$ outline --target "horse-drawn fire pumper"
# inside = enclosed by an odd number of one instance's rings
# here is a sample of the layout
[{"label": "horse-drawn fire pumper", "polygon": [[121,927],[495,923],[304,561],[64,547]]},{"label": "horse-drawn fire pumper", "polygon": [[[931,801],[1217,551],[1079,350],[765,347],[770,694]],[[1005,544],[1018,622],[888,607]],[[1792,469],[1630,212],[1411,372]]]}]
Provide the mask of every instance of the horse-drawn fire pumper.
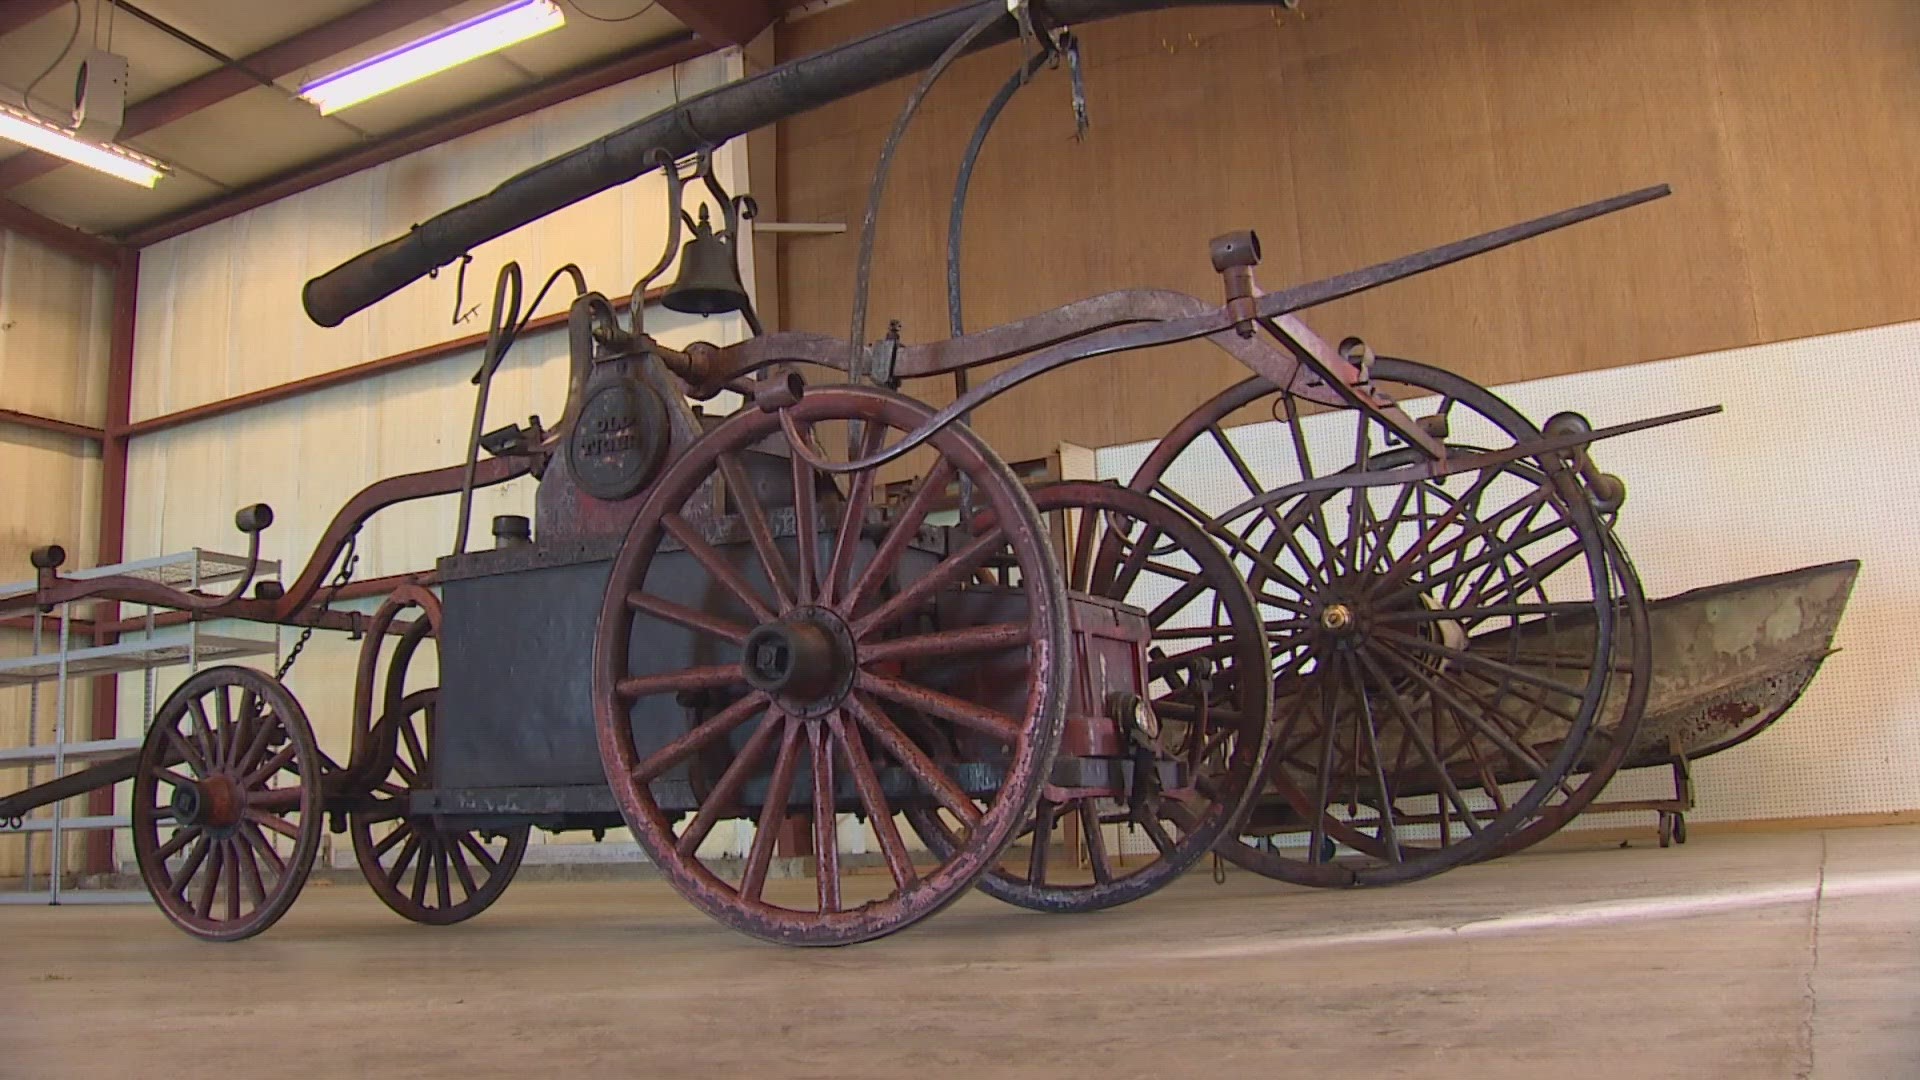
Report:
[{"label": "horse-drawn fire pumper", "polygon": [[[208,596],[123,577],[65,578],[58,548],[37,550],[38,587],[5,610],[97,597],[274,624],[363,632],[350,744],[338,759],[318,747],[300,703],[272,674],[228,665],[194,673],[162,704],[139,752],[0,800],[0,817],[131,777],[134,850],[143,879],[170,920],[203,939],[241,939],[271,926],[297,897],[330,822],[386,904],[421,923],[455,923],[491,905],[515,875],[532,829],[629,829],[671,884],[711,916],[748,934],[795,945],[845,944],[890,934],[975,887],[1044,911],[1100,909],[1153,892],[1211,851],[1282,880],[1331,886],[1408,881],[1535,842],[1580,811],[1627,752],[1648,691],[1647,603],[1609,525],[1625,490],[1587,455],[1594,441],[1712,412],[1705,408],[1595,431],[1571,413],[1540,427],[1465,378],[1317,336],[1297,312],[1666,195],[1654,187],[1313,283],[1266,292],[1255,280],[1260,241],[1247,230],[1211,242],[1220,301],[1147,288],[1112,292],[986,330],[953,336],[917,345],[864,332],[875,213],[898,139],[932,82],[962,53],[1021,38],[1031,49],[1009,87],[1074,44],[1058,27],[1166,2],[991,0],[955,8],[706,93],[531,171],[308,283],[307,311],[329,326],[490,237],[657,167],[669,181],[667,250],[634,290],[627,316],[572,271],[569,395],[560,421],[483,429],[488,382],[524,325],[517,267],[497,288],[467,461],[374,483],[342,507],[293,583]],[[926,71],[884,149],[868,203],[851,335],[759,331],[734,263],[733,236],[753,203],[721,189],[706,153],[744,131],[916,70]],[[1028,490],[964,421],[970,410],[1045,371],[1102,356],[1204,339],[1244,363],[1251,375],[1176,426],[1131,484],[1065,481]],[[370,617],[329,608],[343,553],[370,516],[399,502],[462,494],[456,550],[403,582]],[[679,258],[667,306],[699,314],[741,311],[756,335],[735,345],[668,348],[645,332],[643,292]],[[1263,401],[1292,433],[1298,475],[1278,486],[1257,482],[1220,427],[1228,414]],[[1167,479],[1194,446],[1223,447],[1247,497],[1224,512],[1197,508]],[[497,519],[492,547],[468,549],[471,491],[529,476],[538,481],[534,517]],[[811,830],[811,880],[778,872],[776,837]],[[863,821],[881,866],[842,864],[839,820]],[[958,397],[937,411],[899,392],[902,383],[958,377]],[[237,514],[254,560],[273,514],[263,504]],[[1123,862],[1109,847],[1114,822],[1147,839],[1148,855]],[[899,461],[918,475],[903,498],[884,498],[879,471]],[[744,405],[718,420],[689,405],[731,389]],[[720,224],[697,222],[681,208],[697,179]],[[956,224],[973,158],[1010,88],[984,117],[956,190]],[[423,648],[437,650],[438,688],[408,683]],[[724,822],[751,823],[744,854],[714,836]],[[1290,829],[1308,836],[1298,851],[1260,839]],[[969,369],[1012,362],[972,387]]]}]

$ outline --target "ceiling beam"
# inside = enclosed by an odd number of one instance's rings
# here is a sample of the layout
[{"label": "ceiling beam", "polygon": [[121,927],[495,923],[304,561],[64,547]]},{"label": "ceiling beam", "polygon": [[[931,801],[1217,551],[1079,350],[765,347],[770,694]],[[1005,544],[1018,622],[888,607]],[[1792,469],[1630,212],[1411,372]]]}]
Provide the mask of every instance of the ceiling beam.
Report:
[{"label": "ceiling beam", "polygon": [[116,267],[123,250],[122,245],[107,239],[82,232],[43,216],[13,201],[0,198],[0,227],[33,239],[72,256],[110,268]]},{"label": "ceiling beam", "polygon": [[[245,92],[267,81],[278,79],[425,19],[456,5],[460,0],[374,0],[353,11],[152,96],[128,107],[116,140],[132,139]],[[26,151],[0,163],[0,191],[9,190],[63,166],[64,160],[35,151]],[[0,14],[0,26],[9,16]]]},{"label": "ceiling beam", "polygon": [[660,6],[689,28],[700,38],[718,47],[741,46],[752,40],[774,20],[776,13],[775,0],[660,0]]},{"label": "ceiling beam", "polygon": [[19,29],[60,8],[67,6],[72,0],[13,0],[13,2],[0,6],[0,35],[5,35]]},{"label": "ceiling beam", "polygon": [[300,165],[252,186],[125,231],[121,241],[139,249],[395,159],[538,110],[711,53],[718,47],[687,34],[671,40],[622,53],[609,60],[493,99],[465,110],[419,124],[323,161]]}]

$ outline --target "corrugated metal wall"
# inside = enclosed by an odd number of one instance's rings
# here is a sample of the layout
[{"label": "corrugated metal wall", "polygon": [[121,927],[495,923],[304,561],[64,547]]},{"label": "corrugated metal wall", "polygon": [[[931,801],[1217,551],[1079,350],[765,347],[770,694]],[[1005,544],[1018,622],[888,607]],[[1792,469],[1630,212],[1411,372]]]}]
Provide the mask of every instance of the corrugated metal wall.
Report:
[{"label": "corrugated metal wall", "polygon": [[[552,155],[737,75],[738,58],[718,54],[584,97],[416,154],[148,248],[142,258],[132,405],[134,421],[484,331],[496,272],[510,259],[522,264],[528,302],[553,268],[570,261],[581,266],[591,288],[620,298],[658,257],[665,235],[665,181],[658,173],[602,194],[475,250],[456,323],[453,269],[417,283],[332,330],[312,325],[298,306],[305,279]],[[293,578],[339,506],[362,487],[386,476],[458,463],[464,452],[480,355],[477,350],[402,371],[136,439],[130,454],[126,546],[129,559],[198,546],[226,551],[245,550],[231,522],[235,508],[262,500],[277,513],[263,547]],[[453,545],[456,499],[446,498],[396,508],[372,520],[361,536],[358,578],[427,568]],[[488,428],[538,415],[551,424],[563,411],[566,374],[564,330],[524,337],[493,383]],[[288,681],[310,715],[323,748],[338,758],[346,753],[357,643],[323,632],[307,650]],[[743,332],[734,320],[700,322],[656,308],[648,313],[648,329],[675,345],[702,337],[724,344]],[[531,512],[533,484],[523,481],[476,493],[474,534],[484,543],[491,514]],[[716,154],[716,167],[729,190],[738,190],[744,156],[732,145]],[[139,680],[124,679],[122,728],[140,711]],[[564,311],[572,289],[562,283],[539,312]],[[259,628],[215,626],[216,632],[262,633]]]},{"label": "corrugated metal wall", "polygon": [[[49,418],[96,426],[103,422],[111,298],[111,273],[17,235],[0,231],[0,406]],[[97,445],[71,437],[0,422],[0,581],[24,580],[33,574],[26,557],[33,547],[56,542],[68,548],[70,565],[87,565],[95,549],[101,458]],[[29,690],[0,690],[0,746],[22,745],[28,741]],[[0,837],[0,879],[20,874],[26,840]],[[36,739],[50,740],[55,722],[51,686],[42,689]],[[30,652],[30,632],[0,629],[0,656]],[[26,770],[0,769],[0,790],[26,786]],[[84,725],[90,700],[81,685],[69,709]],[[36,867],[48,866],[46,837],[36,838]]]}]

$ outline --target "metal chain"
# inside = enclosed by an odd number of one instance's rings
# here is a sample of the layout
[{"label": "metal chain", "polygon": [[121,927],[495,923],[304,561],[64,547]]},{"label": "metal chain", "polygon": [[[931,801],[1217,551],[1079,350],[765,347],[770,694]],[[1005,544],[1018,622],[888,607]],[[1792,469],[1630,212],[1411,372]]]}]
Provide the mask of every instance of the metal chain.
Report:
[{"label": "metal chain", "polygon": [[[315,619],[327,612],[337,592],[350,581],[358,563],[357,542],[359,532],[357,528],[349,536],[346,542],[340,567],[328,589],[327,594],[316,613]],[[311,624],[305,628],[275,673],[275,680],[283,682],[315,632],[317,625]]]}]

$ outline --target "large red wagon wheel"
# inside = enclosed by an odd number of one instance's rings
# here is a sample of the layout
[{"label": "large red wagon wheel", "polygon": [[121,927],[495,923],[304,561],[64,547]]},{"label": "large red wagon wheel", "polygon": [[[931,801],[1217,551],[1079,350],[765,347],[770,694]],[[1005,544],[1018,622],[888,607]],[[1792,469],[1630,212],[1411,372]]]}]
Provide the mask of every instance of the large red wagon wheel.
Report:
[{"label": "large red wagon wheel", "polygon": [[[1099,910],[1139,899],[1175,880],[1237,826],[1248,802],[1262,784],[1271,715],[1268,643],[1258,610],[1230,559],[1187,517],[1166,504],[1110,484],[1068,481],[1039,488],[1032,495],[1054,538],[1067,538],[1068,589],[1126,605],[1145,617],[1150,644],[1145,719],[1122,733],[1133,782],[1125,798],[1073,794],[1041,799],[1028,830],[1028,858],[989,870],[978,886],[992,896],[1034,910],[1066,913]],[[908,817],[931,847],[943,849],[952,844],[953,824],[936,811],[914,810]],[[1112,847],[1108,826],[1145,838],[1147,848],[1128,865]],[[1054,842],[1070,831],[1083,847],[1085,866],[1066,859]]]},{"label": "large red wagon wheel", "polygon": [[[438,743],[438,687],[407,691],[407,679],[419,644],[438,635],[439,604],[429,593],[389,602],[375,617],[376,634],[400,609],[417,604],[422,616],[398,640],[386,672],[381,719],[373,733],[377,759],[391,763],[371,788],[376,806],[349,814],[354,855],[370,887],[389,908],[413,922],[444,926],[469,919],[488,908],[507,888],[522,863],[531,829],[526,824],[495,830],[464,829],[438,821],[431,815],[409,813],[409,801],[414,790],[431,790],[437,777],[433,755]],[[382,641],[370,635],[367,649],[378,650]]]},{"label": "large red wagon wheel", "polygon": [[[1264,381],[1253,378],[1224,392],[1176,427],[1145,461],[1129,486],[1179,504],[1209,523],[1250,580],[1273,640],[1277,729],[1269,767],[1270,793],[1258,801],[1244,829],[1254,842],[1228,841],[1219,850],[1239,864],[1287,881],[1322,886],[1385,884],[1423,877],[1469,860],[1510,852],[1553,832],[1592,800],[1618,763],[1645,700],[1647,657],[1616,637],[1615,626],[1645,618],[1637,584],[1573,470],[1558,460],[1526,461],[1371,488],[1307,493],[1261,509],[1244,509],[1244,500],[1310,477],[1410,463],[1412,454],[1361,413],[1305,415]],[[1382,357],[1372,366],[1373,377],[1454,447],[1502,449],[1538,431],[1498,396],[1450,372]],[[1222,425],[1262,405],[1280,426],[1267,431],[1280,450],[1257,459]],[[1276,840],[1304,837],[1298,849]]]},{"label": "large red wagon wheel", "polygon": [[289,691],[273,677],[249,668],[222,665],[193,674],[165,700],[144,740],[133,787],[132,818],[133,843],[142,878],[164,914],[187,933],[207,940],[234,941],[262,932],[280,918],[299,895],[317,852],[322,828],[321,760],[306,716]]},{"label": "large red wagon wheel", "polygon": [[[881,389],[838,386],[811,390],[782,415],[748,407],[695,442],[655,485],[614,561],[596,638],[593,694],[603,765],[624,817],[652,859],[679,891],[717,920],[753,935],[790,944],[838,945],[879,937],[927,916],[963,894],[1011,841],[1031,814],[1061,738],[1068,664],[1065,590],[1030,499],[1003,462],[961,423],[943,428],[918,453],[931,459],[912,497],[885,522],[874,515],[874,471],[832,481],[803,458],[831,446],[865,457],[932,415],[923,405]],[[806,893],[768,881],[777,836],[791,817],[811,820],[814,884]],[[951,851],[928,855],[909,849],[895,815],[917,807],[940,807],[965,823],[963,840]],[[978,536],[926,527],[929,514],[960,476],[970,480],[995,523]],[[838,816],[864,816],[885,871],[857,875],[841,864]],[[975,662],[995,662],[1011,677],[988,703],[950,676]],[[961,588],[990,560],[1017,568],[1025,590]],[[931,751],[946,744],[967,748],[963,762],[937,762]],[[738,830],[714,831],[726,820],[752,823],[750,841]]]}]

